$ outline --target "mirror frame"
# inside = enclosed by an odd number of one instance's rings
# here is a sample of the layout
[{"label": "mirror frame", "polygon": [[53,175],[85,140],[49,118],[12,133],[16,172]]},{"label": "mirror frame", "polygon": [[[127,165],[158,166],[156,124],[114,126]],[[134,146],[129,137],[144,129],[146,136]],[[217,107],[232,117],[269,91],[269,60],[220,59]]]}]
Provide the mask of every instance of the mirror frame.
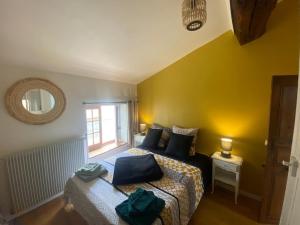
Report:
[{"label": "mirror frame", "polygon": [[[64,111],[66,106],[66,99],[64,94],[62,90],[49,80],[38,78],[27,78],[14,83],[7,91],[5,97],[5,104],[8,111],[11,116],[20,121],[29,124],[36,125],[49,123],[53,121],[59,117]],[[53,96],[55,100],[55,104],[52,110],[44,114],[35,114],[31,113],[24,108],[22,104],[22,99],[25,93],[32,89],[43,89],[49,92]]]}]

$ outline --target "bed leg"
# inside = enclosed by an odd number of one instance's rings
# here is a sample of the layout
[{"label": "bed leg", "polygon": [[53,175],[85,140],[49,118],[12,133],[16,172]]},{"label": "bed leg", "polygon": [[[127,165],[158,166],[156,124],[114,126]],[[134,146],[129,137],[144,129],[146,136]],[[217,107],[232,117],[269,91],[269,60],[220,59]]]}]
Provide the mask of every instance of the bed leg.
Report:
[{"label": "bed leg", "polygon": [[65,206],[66,205],[70,203],[70,198],[69,197],[64,195],[63,198]]},{"label": "bed leg", "polygon": [[74,207],[72,203],[71,202],[70,198],[65,196],[64,195],[64,200],[65,206],[64,204],[64,209],[66,212],[70,212],[74,210]]}]

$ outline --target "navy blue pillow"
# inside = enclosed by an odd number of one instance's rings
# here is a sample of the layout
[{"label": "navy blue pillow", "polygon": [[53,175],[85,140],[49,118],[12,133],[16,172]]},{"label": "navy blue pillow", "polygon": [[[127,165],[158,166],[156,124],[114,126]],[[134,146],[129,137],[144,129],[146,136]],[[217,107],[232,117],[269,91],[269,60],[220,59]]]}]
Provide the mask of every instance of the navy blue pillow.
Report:
[{"label": "navy blue pillow", "polygon": [[183,160],[187,159],[189,155],[189,150],[191,147],[193,140],[193,136],[189,136],[185,135],[172,133],[167,147],[166,152],[165,150],[166,155],[172,156],[178,159]]},{"label": "navy blue pillow", "polygon": [[157,148],[163,131],[162,129],[155,129],[149,128],[146,136],[142,144],[142,147],[151,148]]},{"label": "navy blue pillow", "polygon": [[163,175],[163,173],[160,168],[152,154],[148,154],[146,155],[136,156],[122,157],[117,159],[115,165],[113,179],[112,183],[115,185],[120,185],[131,184],[135,183],[148,182],[161,179]]}]

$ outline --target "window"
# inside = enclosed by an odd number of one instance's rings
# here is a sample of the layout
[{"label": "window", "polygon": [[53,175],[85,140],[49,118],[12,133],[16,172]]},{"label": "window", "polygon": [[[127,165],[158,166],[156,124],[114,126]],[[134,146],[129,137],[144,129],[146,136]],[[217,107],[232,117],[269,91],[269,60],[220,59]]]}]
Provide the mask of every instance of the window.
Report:
[{"label": "window", "polygon": [[98,108],[91,108],[86,110],[87,126],[87,134],[88,146],[92,149],[99,147],[100,147],[101,143],[100,138],[100,112]]},{"label": "window", "polygon": [[104,143],[108,143],[113,141],[116,140],[116,106],[114,105],[104,105],[102,106],[101,107],[101,115],[102,133],[102,142]]},{"label": "window", "polygon": [[92,157],[98,154],[100,154],[120,146],[128,143],[128,126],[128,103],[119,103],[117,104],[93,104],[86,107],[87,138],[89,150],[89,155]]}]

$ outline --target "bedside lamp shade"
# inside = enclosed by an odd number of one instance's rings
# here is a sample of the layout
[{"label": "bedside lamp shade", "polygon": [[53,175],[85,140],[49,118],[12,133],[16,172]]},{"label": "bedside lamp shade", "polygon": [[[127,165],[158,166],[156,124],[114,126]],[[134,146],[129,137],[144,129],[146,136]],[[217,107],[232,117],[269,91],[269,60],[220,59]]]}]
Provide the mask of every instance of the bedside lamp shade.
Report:
[{"label": "bedside lamp shade", "polygon": [[227,158],[231,158],[231,153],[230,153],[232,149],[232,139],[228,138],[221,138],[221,146],[222,150],[221,153],[222,157]]},{"label": "bedside lamp shade", "polygon": [[139,124],[139,128],[141,133],[144,134],[146,130],[147,127],[146,124],[142,123],[143,124]]}]

